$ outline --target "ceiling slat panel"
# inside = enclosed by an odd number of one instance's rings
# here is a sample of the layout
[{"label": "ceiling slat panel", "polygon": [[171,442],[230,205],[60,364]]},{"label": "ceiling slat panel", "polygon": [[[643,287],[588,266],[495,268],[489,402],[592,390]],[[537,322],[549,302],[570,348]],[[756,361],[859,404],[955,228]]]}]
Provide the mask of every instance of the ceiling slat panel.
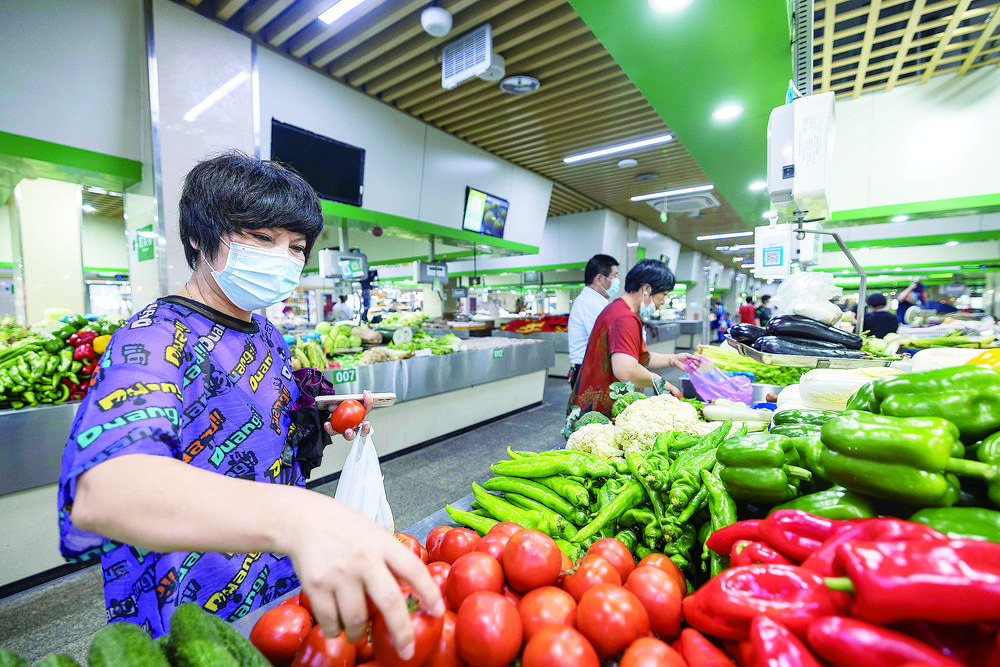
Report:
[{"label": "ceiling slat panel", "polygon": [[224,21],[228,20],[230,18],[245,5],[247,4],[248,0],[216,0],[215,7],[215,15],[219,20]]},{"label": "ceiling slat panel", "polygon": [[243,31],[254,36],[269,23],[289,7],[296,0],[259,0],[249,6],[244,15],[243,24]]},{"label": "ceiling slat panel", "polygon": [[317,68],[324,68],[333,60],[382,33],[427,4],[422,0],[411,0],[401,6],[397,3],[383,4],[370,14],[367,21],[356,22],[338,34],[334,29],[321,36],[317,34],[310,38],[310,43],[302,42],[297,49],[293,49],[293,55],[300,58],[308,55],[310,63]]},{"label": "ceiling slat panel", "polygon": [[985,46],[990,40],[1000,38],[1000,9],[994,9],[990,18],[983,28],[982,34],[977,40],[973,48],[966,57],[964,62],[957,72],[959,76],[964,76],[969,70],[974,62],[982,53]]}]

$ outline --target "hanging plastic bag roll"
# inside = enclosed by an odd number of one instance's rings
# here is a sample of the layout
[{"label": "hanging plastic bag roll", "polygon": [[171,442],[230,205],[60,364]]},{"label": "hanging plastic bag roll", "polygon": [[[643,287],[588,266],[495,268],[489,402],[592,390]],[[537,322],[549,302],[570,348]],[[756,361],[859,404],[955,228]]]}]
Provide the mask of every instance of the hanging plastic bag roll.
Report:
[{"label": "hanging plastic bag roll", "polygon": [[368,436],[358,436],[354,441],[343,468],[334,499],[363,513],[391,533],[395,533],[391,509],[387,500],[381,471],[373,438],[374,428]]}]

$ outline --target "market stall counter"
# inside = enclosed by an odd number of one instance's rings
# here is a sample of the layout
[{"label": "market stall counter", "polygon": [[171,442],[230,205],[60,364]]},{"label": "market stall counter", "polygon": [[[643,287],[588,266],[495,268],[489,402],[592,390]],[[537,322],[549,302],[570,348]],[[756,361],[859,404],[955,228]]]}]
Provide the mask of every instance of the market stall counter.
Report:
[{"label": "market stall counter", "polygon": [[677,345],[678,349],[690,350],[694,348],[703,341],[704,329],[704,322],[700,320],[676,320],[675,323],[680,326]]},{"label": "market stall counter", "polygon": [[499,329],[492,332],[492,336],[509,338],[517,340],[535,340],[550,341],[554,349],[554,364],[547,370],[550,377],[566,378],[569,370],[569,352],[568,333],[564,331],[538,331],[530,333],[518,333]]}]

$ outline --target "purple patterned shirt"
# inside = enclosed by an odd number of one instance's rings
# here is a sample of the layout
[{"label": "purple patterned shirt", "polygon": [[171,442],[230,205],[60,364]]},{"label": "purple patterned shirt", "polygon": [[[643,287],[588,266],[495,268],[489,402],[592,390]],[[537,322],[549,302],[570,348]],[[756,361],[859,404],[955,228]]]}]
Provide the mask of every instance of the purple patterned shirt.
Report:
[{"label": "purple patterned shirt", "polygon": [[290,420],[288,408],[300,393],[290,373],[288,349],[282,336],[268,320],[255,314],[250,322],[236,319],[182,297],[165,297],[147,306],[116,331],[102,357],[87,397],[79,408],[63,455],[58,503],[62,554],[71,561],[101,556],[108,622],[127,621],[141,625],[155,637],[168,633],[171,613],[182,602],[193,602],[231,622],[298,586],[289,558],[277,554],[187,553],[155,553],[76,528],[70,517],[78,476],[104,460],[126,454],[164,455],[227,476],[260,482],[304,486],[298,463],[282,456]]}]

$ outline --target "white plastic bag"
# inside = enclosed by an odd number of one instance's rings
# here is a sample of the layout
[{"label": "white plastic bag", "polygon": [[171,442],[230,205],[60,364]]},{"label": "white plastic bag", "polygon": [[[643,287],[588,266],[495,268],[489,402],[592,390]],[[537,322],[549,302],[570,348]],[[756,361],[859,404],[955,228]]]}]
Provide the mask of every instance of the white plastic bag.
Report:
[{"label": "white plastic bag", "polygon": [[354,441],[343,468],[334,499],[363,513],[389,532],[394,534],[394,527],[391,509],[387,500],[376,449],[373,440],[374,430],[367,436],[358,436]]},{"label": "white plastic bag", "polygon": [[799,272],[782,281],[771,302],[783,312],[796,314],[811,318],[831,326],[840,320],[842,314],[839,308],[829,301],[843,295],[843,289],[832,284],[832,275],[818,272]]}]

